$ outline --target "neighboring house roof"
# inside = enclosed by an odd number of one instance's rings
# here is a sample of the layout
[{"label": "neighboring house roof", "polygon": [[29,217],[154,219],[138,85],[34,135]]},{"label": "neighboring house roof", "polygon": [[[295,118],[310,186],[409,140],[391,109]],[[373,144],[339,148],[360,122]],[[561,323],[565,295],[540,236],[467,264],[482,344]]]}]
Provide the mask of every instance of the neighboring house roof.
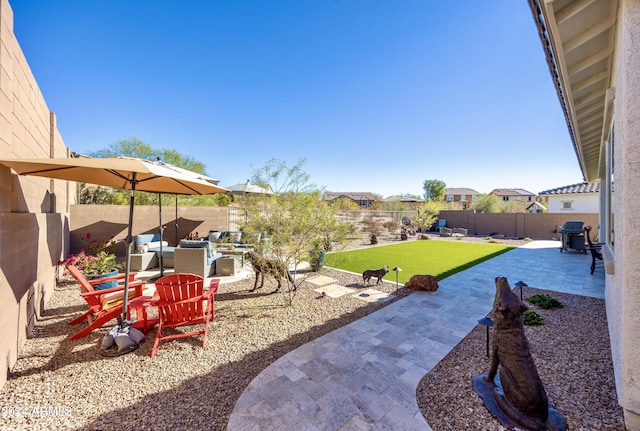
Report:
[{"label": "neighboring house roof", "polygon": [[344,197],[351,199],[355,201],[374,201],[375,199],[371,192],[326,192],[324,196],[324,200],[334,200],[339,198]]},{"label": "neighboring house roof", "polygon": [[591,183],[583,182],[581,183],[575,184],[556,188],[543,191],[538,194],[542,195],[559,195],[583,193],[599,193],[599,183]]},{"label": "neighboring house roof", "polygon": [[477,191],[473,189],[467,188],[446,188],[445,190],[445,194],[448,195],[479,195],[481,194]]},{"label": "neighboring house roof", "polygon": [[515,196],[513,195],[520,196],[536,196],[536,194],[523,189],[519,189],[515,188],[511,189],[506,188],[503,188],[499,189],[494,189],[490,194],[502,196]]},{"label": "neighboring house roof", "polygon": [[423,199],[416,198],[403,196],[394,195],[383,199],[386,202],[403,202],[408,203],[423,202]]}]

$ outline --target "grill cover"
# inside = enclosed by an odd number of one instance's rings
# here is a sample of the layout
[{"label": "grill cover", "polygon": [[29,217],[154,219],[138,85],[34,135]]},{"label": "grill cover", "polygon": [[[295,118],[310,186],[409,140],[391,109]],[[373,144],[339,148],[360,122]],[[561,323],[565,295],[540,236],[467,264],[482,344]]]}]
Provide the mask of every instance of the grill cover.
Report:
[{"label": "grill cover", "polygon": [[582,233],[583,231],[583,222],[581,221],[566,221],[560,230],[560,233]]}]

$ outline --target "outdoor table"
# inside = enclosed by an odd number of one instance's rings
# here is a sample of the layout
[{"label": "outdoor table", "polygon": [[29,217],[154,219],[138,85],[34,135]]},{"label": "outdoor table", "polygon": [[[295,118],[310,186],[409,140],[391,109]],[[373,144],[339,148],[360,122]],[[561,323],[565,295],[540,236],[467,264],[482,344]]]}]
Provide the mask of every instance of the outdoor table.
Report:
[{"label": "outdoor table", "polygon": [[245,260],[245,254],[246,254],[252,250],[249,248],[242,248],[226,249],[220,248],[216,251],[221,252],[223,256],[225,255],[240,256],[241,258],[241,262],[242,266],[244,266]]},{"label": "outdoor table", "polygon": [[146,334],[159,323],[159,318],[148,318],[147,311],[147,307],[155,305],[159,300],[159,296],[157,293],[152,296],[141,296],[133,298],[127,302],[130,308],[136,309],[136,321],[131,324],[132,327],[139,329]]}]

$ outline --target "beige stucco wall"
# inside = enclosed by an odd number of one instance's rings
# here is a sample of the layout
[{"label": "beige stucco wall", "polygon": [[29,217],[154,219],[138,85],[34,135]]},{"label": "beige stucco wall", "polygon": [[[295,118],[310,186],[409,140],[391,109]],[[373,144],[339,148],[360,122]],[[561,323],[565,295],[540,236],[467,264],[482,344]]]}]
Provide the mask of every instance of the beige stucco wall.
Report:
[{"label": "beige stucco wall", "polygon": [[[69,199],[67,182],[12,175],[10,169],[0,165],[0,368],[0,388],[5,384],[8,369],[15,363],[19,351],[26,339],[29,329],[40,315],[55,286],[55,265],[68,245],[68,211]],[[13,13],[7,0],[0,0],[0,156],[4,158],[65,157],[68,152],[56,127],[56,119],[47,106],[13,32]]]},{"label": "beige stucco wall", "polygon": [[[574,194],[556,195],[549,195],[547,207],[549,213],[564,213],[568,214],[575,213],[599,213],[599,193],[572,193]],[[564,208],[564,202],[568,202],[571,202],[571,209]]]},{"label": "beige stucco wall", "polygon": [[607,315],[609,324],[616,381],[620,403],[625,410],[625,419],[628,430],[640,430],[640,246],[640,202],[637,198],[640,187],[640,85],[640,50],[640,2],[636,0],[623,0],[620,4],[617,37],[615,75],[614,128],[614,171],[615,193],[613,200],[614,228],[615,236],[614,251],[615,273],[607,276],[606,288]]}]

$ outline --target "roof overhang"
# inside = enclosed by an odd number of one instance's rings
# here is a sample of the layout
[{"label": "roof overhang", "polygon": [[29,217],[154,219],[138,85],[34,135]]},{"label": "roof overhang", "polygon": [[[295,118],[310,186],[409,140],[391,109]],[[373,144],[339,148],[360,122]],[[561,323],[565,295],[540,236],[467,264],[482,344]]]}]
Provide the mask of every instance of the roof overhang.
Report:
[{"label": "roof overhang", "polygon": [[600,168],[604,166],[604,153],[602,143],[606,142],[609,137],[614,91],[612,87],[614,72],[614,53],[618,8],[619,0],[529,0],[546,56],[548,64],[565,117],[574,148],[585,180],[589,182],[596,181],[600,178]]}]

